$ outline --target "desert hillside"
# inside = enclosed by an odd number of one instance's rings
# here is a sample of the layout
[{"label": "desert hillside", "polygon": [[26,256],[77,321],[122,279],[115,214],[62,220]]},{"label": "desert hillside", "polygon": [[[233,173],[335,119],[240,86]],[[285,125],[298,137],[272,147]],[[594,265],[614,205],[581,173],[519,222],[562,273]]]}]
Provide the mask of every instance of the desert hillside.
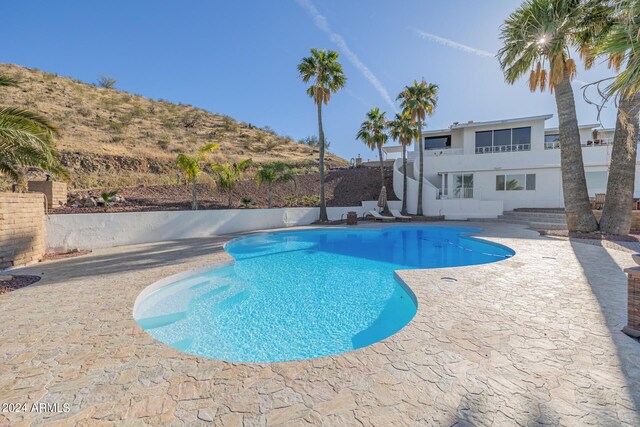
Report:
[{"label": "desert hillside", "polygon": [[[178,172],[174,165],[177,153],[194,153],[200,147],[209,143],[218,143],[222,149],[211,156],[211,162],[235,162],[250,157],[257,163],[282,160],[302,168],[317,165],[318,150],[301,144],[286,136],[280,136],[271,131],[187,105],[175,104],[161,100],[154,100],[114,89],[108,89],[46,72],[10,64],[0,64],[0,73],[20,80],[20,87],[0,89],[0,105],[8,105],[35,110],[51,118],[61,128],[62,136],[57,142],[64,164],[71,172],[71,186],[75,188],[107,187],[146,184],[171,184],[179,182]],[[347,162],[329,153],[326,160],[329,166],[342,166]]]}]

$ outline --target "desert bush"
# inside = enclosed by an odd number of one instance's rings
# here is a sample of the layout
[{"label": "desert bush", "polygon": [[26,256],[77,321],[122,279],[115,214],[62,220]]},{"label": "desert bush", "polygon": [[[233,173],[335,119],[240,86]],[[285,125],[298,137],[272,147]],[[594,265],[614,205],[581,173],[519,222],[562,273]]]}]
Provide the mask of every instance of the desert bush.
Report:
[{"label": "desert bush", "polygon": [[180,121],[183,127],[188,129],[189,128],[194,128],[199,124],[200,120],[200,116],[197,114],[190,113],[186,113],[181,117]]},{"label": "desert bush", "polygon": [[[314,135],[310,136],[302,139],[298,141],[300,144],[303,144],[313,148],[319,148],[320,144],[318,137]],[[331,143],[325,136],[325,149],[329,149]]]},{"label": "desert bush", "polygon": [[170,143],[169,141],[165,140],[159,140],[157,143],[157,144],[161,149],[165,150],[169,147]]},{"label": "desert bush", "polygon": [[91,110],[86,107],[82,106],[78,108],[76,110],[78,114],[84,117],[88,117],[91,113]]},{"label": "desert bush", "polygon": [[236,121],[227,116],[223,116],[223,129],[227,132],[236,132],[238,129],[238,125]]},{"label": "desert bush", "polygon": [[320,202],[320,196],[318,195],[313,195],[311,196],[303,196],[301,202],[303,206],[315,207],[319,206]]},{"label": "desert bush", "polygon": [[110,89],[114,88],[117,81],[115,78],[105,75],[99,75],[98,78],[97,83],[99,87]]}]

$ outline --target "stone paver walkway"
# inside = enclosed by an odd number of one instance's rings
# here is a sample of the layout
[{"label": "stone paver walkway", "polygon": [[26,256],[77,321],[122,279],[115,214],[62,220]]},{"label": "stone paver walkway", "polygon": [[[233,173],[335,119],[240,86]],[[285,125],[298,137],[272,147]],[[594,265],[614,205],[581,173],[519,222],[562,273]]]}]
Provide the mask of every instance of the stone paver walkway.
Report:
[{"label": "stone paver walkway", "polygon": [[[563,425],[640,425],[640,343],[619,332],[626,322],[626,278],[621,269],[633,265],[629,253],[578,242],[537,237],[537,233],[513,224],[479,224],[486,238],[512,247],[518,254],[507,261],[480,266],[397,272],[419,298],[418,314],[403,330],[382,342],[346,354],[303,361],[267,364],[228,363],[184,354],[150,338],[132,319],[132,306],[139,292],[154,281],[181,271],[229,259],[221,247],[229,237],[179,241],[102,250],[86,256],[51,262],[20,270],[24,274],[44,274],[43,279],[35,285],[0,296],[0,404],[27,404],[27,412],[0,412],[0,425],[190,425],[207,424],[231,426],[298,425]],[[31,412],[32,403],[50,404],[45,412]]]}]

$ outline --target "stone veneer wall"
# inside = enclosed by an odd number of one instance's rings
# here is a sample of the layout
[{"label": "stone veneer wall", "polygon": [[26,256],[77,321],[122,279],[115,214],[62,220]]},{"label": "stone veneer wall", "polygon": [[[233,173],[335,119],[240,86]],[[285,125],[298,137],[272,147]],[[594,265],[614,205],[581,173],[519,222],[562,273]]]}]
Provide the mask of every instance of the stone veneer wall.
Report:
[{"label": "stone veneer wall", "polygon": [[23,265],[39,261],[42,257],[46,249],[45,241],[44,208],[45,198],[43,193],[0,193],[0,269]]},{"label": "stone veneer wall", "polygon": [[28,181],[28,191],[33,192],[45,193],[47,205],[50,208],[58,207],[67,203],[67,186],[65,182],[47,181]]},{"label": "stone veneer wall", "polygon": [[[631,230],[636,231],[640,231],[640,211],[634,211],[636,210],[632,211],[632,217]],[[599,221],[602,215],[602,211],[600,210],[593,210],[594,214],[597,220]]]}]

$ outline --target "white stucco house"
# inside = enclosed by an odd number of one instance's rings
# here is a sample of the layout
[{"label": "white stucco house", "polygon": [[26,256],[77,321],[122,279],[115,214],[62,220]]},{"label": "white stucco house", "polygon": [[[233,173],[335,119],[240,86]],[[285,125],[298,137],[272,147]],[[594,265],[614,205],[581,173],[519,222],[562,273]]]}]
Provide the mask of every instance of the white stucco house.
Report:
[{"label": "white stucco house", "polygon": [[[516,208],[562,208],[563,202],[558,135],[558,128],[545,128],[545,122],[554,115],[549,114],[537,116],[481,122],[454,123],[447,129],[425,131],[408,153],[408,208],[410,213],[415,213],[417,208],[417,191],[419,171],[419,150],[424,150],[423,212],[427,215],[443,215],[448,219],[491,218]],[[581,141],[589,196],[605,192],[612,147],[613,129],[604,129],[596,124],[580,125]],[[400,146],[387,146],[384,150],[389,158],[395,158],[393,179],[394,191],[402,199],[403,173]],[[640,177],[636,171],[636,189]]]}]

